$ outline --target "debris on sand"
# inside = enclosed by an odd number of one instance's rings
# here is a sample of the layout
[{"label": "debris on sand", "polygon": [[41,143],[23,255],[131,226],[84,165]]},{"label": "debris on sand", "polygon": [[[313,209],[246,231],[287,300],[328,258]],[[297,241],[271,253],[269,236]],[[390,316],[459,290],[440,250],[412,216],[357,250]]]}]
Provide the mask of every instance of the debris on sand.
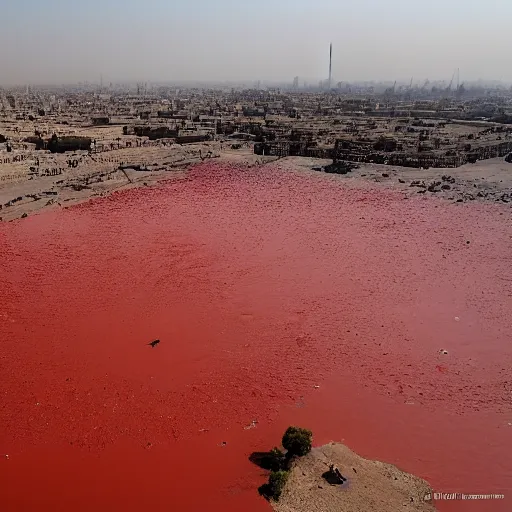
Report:
[{"label": "debris on sand", "polygon": [[342,174],[347,174],[353,170],[359,168],[359,165],[351,162],[341,161],[337,161],[323,167],[322,170],[327,173]]},{"label": "debris on sand", "polygon": [[[331,485],[342,485],[349,481],[348,479],[342,475],[340,471],[334,464],[330,464],[329,470],[322,474],[322,477]],[[353,470],[356,472],[358,471]]]},{"label": "debris on sand", "polygon": [[427,188],[429,192],[439,192],[440,189],[438,188],[441,184],[441,182],[439,181],[432,181],[428,186]]}]

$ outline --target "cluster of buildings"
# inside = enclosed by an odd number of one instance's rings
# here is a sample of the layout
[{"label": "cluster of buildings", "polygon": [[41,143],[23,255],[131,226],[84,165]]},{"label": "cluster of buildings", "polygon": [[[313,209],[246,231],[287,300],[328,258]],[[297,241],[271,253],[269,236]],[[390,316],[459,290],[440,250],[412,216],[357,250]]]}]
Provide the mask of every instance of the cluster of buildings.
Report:
[{"label": "cluster of buildings", "polygon": [[382,93],[359,93],[330,90],[320,92],[299,91],[297,78],[291,90],[269,89],[206,89],[194,88],[182,89],[171,86],[139,87],[135,90],[114,88],[41,88],[0,90],[0,121],[3,126],[16,125],[17,137],[11,131],[10,138],[29,144],[35,132],[50,134],[58,124],[60,133],[69,134],[89,126],[117,130],[120,136],[134,136],[152,139],[171,139],[181,144],[213,140],[242,140],[250,142],[256,154],[282,156],[293,155],[416,167],[453,167],[481,159],[505,156],[512,150],[512,93],[504,91],[487,92],[462,98],[458,95],[425,98],[423,94],[414,95],[412,90],[385,89]]}]

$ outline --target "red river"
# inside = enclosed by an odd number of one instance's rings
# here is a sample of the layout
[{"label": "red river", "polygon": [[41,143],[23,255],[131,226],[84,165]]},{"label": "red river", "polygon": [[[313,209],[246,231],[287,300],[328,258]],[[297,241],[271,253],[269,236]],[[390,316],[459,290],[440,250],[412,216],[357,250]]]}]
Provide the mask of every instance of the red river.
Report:
[{"label": "red river", "polygon": [[[508,205],[458,204],[423,198],[404,199],[402,192],[351,184],[336,176],[279,169],[237,168],[208,164],[193,168],[187,176],[156,187],[121,192],[60,211],[45,213],[0,226],[0,511],[269,511],[269,505],[256,491],[265,479],[264,472],[247,460],[250,453],[275,446],[290,423],[313,429],[315,445],[341,440],[361,455],[389,462],[429,480],[435,492],[504,493],[503,501],[437,501],[440,511],[512,511],[512,214]],[[158,337],[162,342],[154,349],[146,344]]]}]

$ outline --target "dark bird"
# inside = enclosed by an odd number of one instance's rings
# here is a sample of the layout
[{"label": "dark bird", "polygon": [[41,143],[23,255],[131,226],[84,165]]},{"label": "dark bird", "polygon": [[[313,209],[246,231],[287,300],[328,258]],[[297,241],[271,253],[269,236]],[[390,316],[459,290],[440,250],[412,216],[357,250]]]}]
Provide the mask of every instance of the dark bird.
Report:
[{"label": "dark bird", "polygon": [[161,342],[159,341],[161,340],[157,339],[147,344],[149,345],[153,348],[158,344]]}]

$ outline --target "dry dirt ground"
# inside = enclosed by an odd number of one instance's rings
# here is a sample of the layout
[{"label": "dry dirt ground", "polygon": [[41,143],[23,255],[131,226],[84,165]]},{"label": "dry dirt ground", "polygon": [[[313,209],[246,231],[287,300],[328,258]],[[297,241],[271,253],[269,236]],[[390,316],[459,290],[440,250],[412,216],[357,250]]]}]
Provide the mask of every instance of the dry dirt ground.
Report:
[{"label": "dry dirt ground", "polygon": [[[311,453],[297,461],[293,468],[280,500],[271,504],[276,512],[365,512],[369,511],[390,512],[432,512],[437,510],[428,498],[432,493],[429,484],[420,478],[403,472],[392,465],[362,458],[342,444],[331,443],[322,447],[314,448]],[[329,468],[333,463],[347,480],[343,485],[328,483],[322,476]]]},{"label": "dry dirt ground", "polygon": [[[117,190],[143,186],[150,186],[162,181],[182,176],[188,167],[207,158],[251,165],[276,160],[271,157],[263,158],[253,154],[252,149],[246,148],[232,150],[229,144],[223,146],[219,143],[212,142],[199,144],[125,148],[89,155],[84,150],[75,153],[53,154],[46,152],[26,151],[0,152],[0,220],[7,221],[33,214],[43,209],[61,208],[99,196],[103,196]],[[62,173],[55,175],[34,174],[29,168],[37,166],[37,160],[39,169],[62,169]],[[26,159],[19,162],[12,162],[13,158],[20,154],[26,155]],[[68,161],[77,161],[76,167],[70,167]],[[10,163],[4,163],[3,158],[10,158]]]},{"label": "dry dirt ground", "polygon": [[[389,166],[377,164],[360,164],[360,167],[344,175],[335,175],[351,184],[357,186],[357,182],[369,182],[390,188],[401,190],[408,196],[416,195],[435,196],[457,203],[476,201],[496,202],[512,206],[512,164],[508,163],[502,158],[497,158],[464,165],[458,168],[437,168],[423,169]],[[312,170],[318,169],[330,164],[331,160],[322,160],[310,158],[290,157],[279,161],[279,165],[285,168]]]},{"label": "dry dirt ground", "polygon": [[[188,167],[207,158],[219,161],[250,165],[264,165],[272,162],[283,169],[303,170],[309,172],[315,172],[332,162],[313,158],[293,157],[279,159],[254,155],[250,145],[234,150],[230,143],[206,142],[200,144],[122,148],[89,155],[85,152],[59,154],[16,148],[10,153],[0,150],[0,220],[7,221],[33,214],[43,209],[60,208],[98,196],[103,196],[116,190],[144,186],[150,186],[160,181],[182,176]],[[365,186],[371,184],[403,190],[405,197],[420,194],[427,196],[433,195],[457,203],[472,201],[489,201],[512,205],[512,165],[500,158],[466,165],[455,169],[431,169],[425,170],[370,164],[364,164],[345,175],[332,175],[334,179],[341,179],[351,186]],[[102,141],[116,141],[114,132],[108,135],[102,134]],[[59,175],[44,175],[44,169],[59,169]],[[16,155],[23,155],[25,160],[13,162]],[[72,162],[76,161],[76,167],[69,167]]]}]

